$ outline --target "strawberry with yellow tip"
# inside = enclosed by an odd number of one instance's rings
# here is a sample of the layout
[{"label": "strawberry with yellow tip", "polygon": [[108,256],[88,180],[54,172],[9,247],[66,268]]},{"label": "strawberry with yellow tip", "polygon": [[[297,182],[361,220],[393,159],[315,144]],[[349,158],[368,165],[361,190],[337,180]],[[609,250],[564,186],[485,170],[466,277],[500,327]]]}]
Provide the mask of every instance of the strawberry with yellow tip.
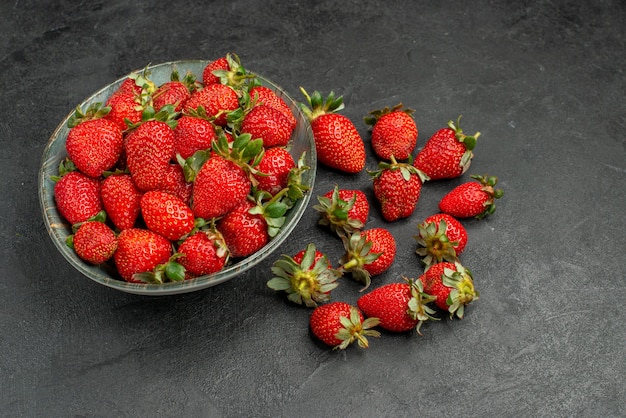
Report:
[{"label": "strawberry with yellow tip", "polygon": [[364,319],[363,315],[358,308],[347,303],[343,302],[332,302],[327,304],[321,305],[314,309],[310,317],[310,327],[312,332],[316,337],[327,345],[331,346],[335,349],[345,349],[355,341],[362,348],[369,348],[369,343],[366,337],[379,337],[380,333],[372,328],[379,324],[378,318],[370,318]]},{"label": "strawberry with yellow tip", "polygon": [[478,299],[479,295],[474,286],[473,277],[471,272],[459,263],[442,262],[434,265],[418,278],[424,284],[424,291],[435,297],[434,303],[440,309],[449,312],[450,318],[457,317],[460,319],[464,317],[465,306]]}]

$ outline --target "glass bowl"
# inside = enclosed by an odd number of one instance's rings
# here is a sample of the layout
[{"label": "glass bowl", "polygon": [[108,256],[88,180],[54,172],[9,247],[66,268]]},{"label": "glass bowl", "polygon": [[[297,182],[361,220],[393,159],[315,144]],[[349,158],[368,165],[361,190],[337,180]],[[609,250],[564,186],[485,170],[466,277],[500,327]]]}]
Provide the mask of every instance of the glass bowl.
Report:
[{"label": "glass bowl", "polygon": [[[144,284],[125,282],[109,265],[94,266],[80,259],[73,250],[66,245],[66,239],[71,232],[71,225],[63,219],[56,207],[54,196],[54,183],[50,177],[57,175],[60,162],[67,157],[65,146],[68,131],[67,122],[74,109],[68,115],[58,126],[50,138],[43,153],[38,182],[39,198],[43,216],[47,230],[55,246],[71,265],[88,278],[102,285],[128,293],[148,295],[168,295],[195,291],[217,285],[231,279],[261,262],[276,250],[292,232],[304,213],[311,196],[316,174],[316,152],[310,124],[295,102],[281,87],[258,75],[260,82],[274,91],[286,101],[298,121],[291,138],[289,151],[296,162],[305,152],[305,164],[310,168],[302,175],[302,182],[310,188],[288,213],[287,220],[279,233],[264,247],[253,255],[229,265],[219,272],[180,282],[169,282],[161,284]],[[175,68],[183,76],[189,70],[201,80],[203,68],[211,61],[199,60],[168,62],[149,66],[150,78],[158,85],[170,80],[171,73]],[[127,77],[123,77],[96,92],[79,105],[85,110],[91,103],[99,102],[104,103],[111,93],[116,90]]]}]

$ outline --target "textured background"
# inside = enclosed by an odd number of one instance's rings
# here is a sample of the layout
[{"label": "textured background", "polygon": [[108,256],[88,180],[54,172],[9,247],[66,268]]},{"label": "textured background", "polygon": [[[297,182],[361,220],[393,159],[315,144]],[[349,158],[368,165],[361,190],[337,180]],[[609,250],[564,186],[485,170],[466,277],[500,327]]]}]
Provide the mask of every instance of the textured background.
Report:
[{"label": "textured background", "polygon": [[[366,1],[166,1],[16,1],[0,3],[0,125],[1,157],[0,244],[0,416],[177,416],[271,417],[311,416],[626,416],[626,387],[624,257],[626,228],[624,63],[626,7],[622,1]],[[422,336],[384,334],[366,350],[331,351],[314,340],[308,330],[309,309],[293,306],[265,286],[274,257],[233,281],[191,294],[155,298],[125,294],[98,285],[77,273],[56,251],[43,224],[37,196],[37,174],[43,149],[57,124],[86,96],[120,77],[147,64],[182,59],[215,59],[229,51],[238,52],[245,66],[276,82],[301,101],[298,87],[344,95],[346,115],[354,120],[367,145],[369,169],[377,167],[362,118],[371,110],[401,102],[416,110],[420,148],[431,134],[462,113],[465,132],[481,131],[470,173],[497,175],[505,194],[495,215],[482,221],[464,221],[471,239],[461,261],[472,270],[482,298],[469,307],[465,319],[425,324]],[[427,183],[413,217],[390,225],[380,218],[367,173],[345,175],[320,167],[313,196],[325,193],[335,185],[364,189],[374,206],[367,227],[388,226],[398,241],[398,255],[392,270],[374,279],[374,285],[421,274],[413,237],[418,222],[436,211],[439,198],[466,178]],[[317,216],[310,207],[291,238],[279,251],[291,254],[313,241],[336,261],[342,254],[341,243],[316,224]],[[346,278],[334,294],[337,300],[356,302],[359,285]]]}]

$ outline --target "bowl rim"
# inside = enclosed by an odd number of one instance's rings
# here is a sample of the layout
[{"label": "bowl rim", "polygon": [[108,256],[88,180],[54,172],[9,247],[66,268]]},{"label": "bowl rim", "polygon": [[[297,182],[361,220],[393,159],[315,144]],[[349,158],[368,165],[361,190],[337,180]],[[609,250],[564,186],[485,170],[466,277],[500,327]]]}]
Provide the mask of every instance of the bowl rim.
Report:
[{"label": "bowl rim", "polygon": [[[73,267],[93,281],[108,287],[128,293],[146,295],[167,295],[192,292],[214,286],[230,280],[255,266],[276,250],[289,236],[305,212],[311,197],[316,175],[317,156],[311,127],[309,122],[300,110],[295,100],[281,87],[270,80],[255,72],[262,84],[271,88],[283,98],[294,113],[298,122],[297,132],[307,137],[308,168],[303,175],[310,188],[289,212],[287,219],[279,234],[273,238],[260,250],[248,257],[230,265],[218,272],[179,282],[169,282],[161,284],[141,283],[132,283],[110,277],[102,266],[92,266],[79,258],[65,243],[65,239],[69,234],[69,224],[58,214],[54,200],[54,183],[49,177],[58,173],[59,159],[51,160],[51,153],[61,137],[68,130],[67,123],[74,110],[68,113],[55,129],[49,138],[42,154],[38,176],[38,190],[40,206],[47,231],[56,248]],[[198,76],[198,69],[206,66],[211,60],[192,59],[186,60],[169,61],[152,65],[133,71],[96,91],[83,100],[79,105],[84,109],[90,104],[98,101],[126,80],[130,74],[146,70],[151,72],[168,69],[182,69],[194,68],[193,73]],[[292,154],[296,161],[300,156]],[[62,139],[64,149],[65,138]]]}]

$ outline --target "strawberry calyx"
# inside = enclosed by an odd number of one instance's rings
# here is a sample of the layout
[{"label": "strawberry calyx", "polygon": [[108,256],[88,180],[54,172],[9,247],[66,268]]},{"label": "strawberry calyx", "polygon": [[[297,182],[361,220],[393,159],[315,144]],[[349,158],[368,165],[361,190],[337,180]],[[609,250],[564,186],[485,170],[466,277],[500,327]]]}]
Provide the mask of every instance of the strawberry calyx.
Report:
[{"label": "strawberry calyx", "polygon": [[300,263],[287,255],[283,255],[270,267],[274,277],[267,282],[267,286],[273,290],[286,292],[288,300],[299,305],[303,304],[308,307],[315,307],[319,303],[330,301],[330,292],[339,285],[336,281],[342,274],[339,270],[331,268],[328,259],[325,254],[315,262],[316,249],[314,243],[309,243],[306,248],[304,255]]},{"label": "strawberry calyx", "polygon": [[478,181],[482,186],[481,190],[485,192],[489,197],[483,204],[485,206],[485,210],[476,216],[477,219],[481,219],[486,216],[494,213],[496,209],[495,200],[500,198],[504,195],[504,191],[501,189],[496,189],[494,188],[498,181],[497,177],[484,175],[485,176],[477,175],[471,175],[470,177]]},{"label": "strawberry calyx", "polygon": [[399,103],[391,108],[387,107],[369,112],[369,116],[364,117],[364,121],[367,125],[374,126],[379,119],[383,116],[390,113],[397,112],[402,112],[411,115],[416,111],[414,109],[406,108],[402,108],[404,107],[403,103]]},{"label": "strawberry calyx", "polygon": [[229,69],[227,70],[214,70],[212,73],[219,78],[221,83],[232,87],[236,90],[241,89],[246,84],[248,80],[256,78],[256,74],[250,73],[242,66],[241,61],[238,55],[234,53],[227,53],[226,58]]},{"label": "strawberry calyx", "polygon": [[103,106],[103,103],[99,102],[90,104],[84,111],[78,104],[73,114],[69,118],[67,124],[68,128],[72,128],[75,127],[81,123],[89,120],[98,119],[103,117],[107,115],[110,111],[111,107],[107,106]]},{"label": "strawberry calyx", "polygon": [[65,175],[73,171],[76,171],[77,169],[74,163],[68,158],[66,158],[60,162],[58,168],[58,175],[51,175],[50,178],[53,182],[57,182]]},{"label": "strawberry calyx", "polygon": [[360,348],[369,348],[369,343],[366,337],[379,337],[381,333],[376,330],[372,329],[380,323],[379,319],[375,317],[368,318],[361,322],[359,311],[354,307],[350,307],[350,317],[340,316],[339,320],[342,326],[336,334],[336,338],[342,342],[333,348],[336,349],[345,349],[355,341],[356,341]]},{"label": "strawberry calyx", "polygon": [[280,231],[280,230],[286,221],[286,216],[287,212],[290,208],[290,202],[286,202],[283,198],[287,192],[286,188],[273,196],[265,191],[257,191],[255,195],[255,205],[248,211],[250,214],[263,216],[268,226],[268,235],[271,237],[275,237]]},{"label": "strawberry calyx", "polygon": [[358,281],[364,283],[364,287],[360,291],[366,290],[371,285],[371,273],[364,267],[374,262],[383,254],[379,252],[377,253],[371,252],[373,242],[367,239],[367,236],[360,231],[356,231],[348,236],[344,235],[339,235],[346,251],[340,261],[342,270],[350,272],[353,278]]},{"label": "strawberry calyx", "polygon": [[446,233],[447,227],[447,222],[443,218],[438,224],[435,222],[424,222],[418,225],[418,234],[414,238],[419,246],[415,253],[424,258],[422,260],[426,267],[426,271],[432,265],[443,261],[456,262],[458,258],[456,253],[455,246],[458,245],[458,241],[451,241]]},{"label": "strawberry calyx", "polygon": [[287,186],[286,197],[291,200],[291,207],[297,201],[303,198],[305,193],[310,190],[310,187],[302,183],[302,174],[310,169],[310,167],[306,165],[305,160],[306,156],[306,152],[303,152],[297,162],[295,167],[294,167],[289,171],[287,179]]},{"label": "strawberry calyx", "polygon": [[306,99],[306,103],[299,103],[299,106],[304,114],[309,120],[311,122],[321,115],[338,112],[344,108],[343,96],[335,97],[335,92],[331,91],[325,98],[319,91],[314,91],[310,96],[303,87],[299,87]]},{"label": "strawberry calyx", "polygon": [[405,181],[409,181],[412,175],[417,175],[422,183],[423,183],[431,179],[429,176],[421,170],[414,166],[411,161],[399,163],[393,155],[390,156],[390,162],[383,161],[379,162],[379,169],[374,171],[368,171],[372,179],[376,179],[380,177],[384,170],[389,170],[393,171],[400,170],[402,176]]},{"label": "strawberry calyx", "polygon": [[349,217],[349,211],[354,207],[357,197],[356,192],[351,199],[347,201],[342,199],[339,192],[339,186],[335,185],[333,192],[330,198],[323,196],[317,196],[318,204],[312,207],[320,213],[319,225],[329,226],[331,230],[341,236],[351,234],[362,229],[364,225],[360,220]]},{"label": "strawberry calyx", "polygon": [[476,132],[475,134],[471,136],[465,135],[460,127],[460,122],[462,115],[460,115],[457,120],[456,124],[453,120],[448,121],[448,127],[454,131],[455,136],[458,141],[464,145],[466,150],[462,157],[460,162],[460,166],[463,170],[464,173],[468,167],[473,157],[473,150],[477,142],[478,137],[480,136],[480,132]]},{"label": "strawberry calyx", "polygon": [[247,133],[237,134],[233,132],[233,142],[229,142],[226,135],[218,135],[217,140],[214,140],[211,147],[213,151],[222,157],[233,162],[242,168],[248,175],[253,185],[256,186],[258,182],[253,175],[259,172],[255,167],[259,164],[264,154],[263,140],[260,138],[252,139],[252,135]]},{"label": "strawberry calyx", "polygon": [[419,280],[403,277],[409,286],[411,293],[411,298],[408,302],[407,314],[414,320],[418,321],[416,326],[416,330],[419,335],[421,335],[421,328],[424,322],[428,320],[439,320],[433,315],[437,312],[428,305],[432,302],[436,300],[436,297],[425,293],[423,287],[423,283]]},{"label": "strawberry calyx", "polygon": [[168,282],[182,282],[185,278],[185,267],[175,260],[183,255],[179,253],[174,253],[167,262],[156,266],[153,271],[147,272],[135,273],[133,276],[133,280],[139,281],[145,283],[149,283],[162,284]]},{"label": "strawberry calyx", "polygon": [[470,270],[462,266],[459,262],[455,262],[456,271],[450,268],[445,268],[442,277],[442,283],[446,286],[452,289],[446,301],[451,318],[457,316],[460,320],[464,316],[464,307],[473,301],[479,299],[479,294],[475,289],[473,282],[473,277]]}]

